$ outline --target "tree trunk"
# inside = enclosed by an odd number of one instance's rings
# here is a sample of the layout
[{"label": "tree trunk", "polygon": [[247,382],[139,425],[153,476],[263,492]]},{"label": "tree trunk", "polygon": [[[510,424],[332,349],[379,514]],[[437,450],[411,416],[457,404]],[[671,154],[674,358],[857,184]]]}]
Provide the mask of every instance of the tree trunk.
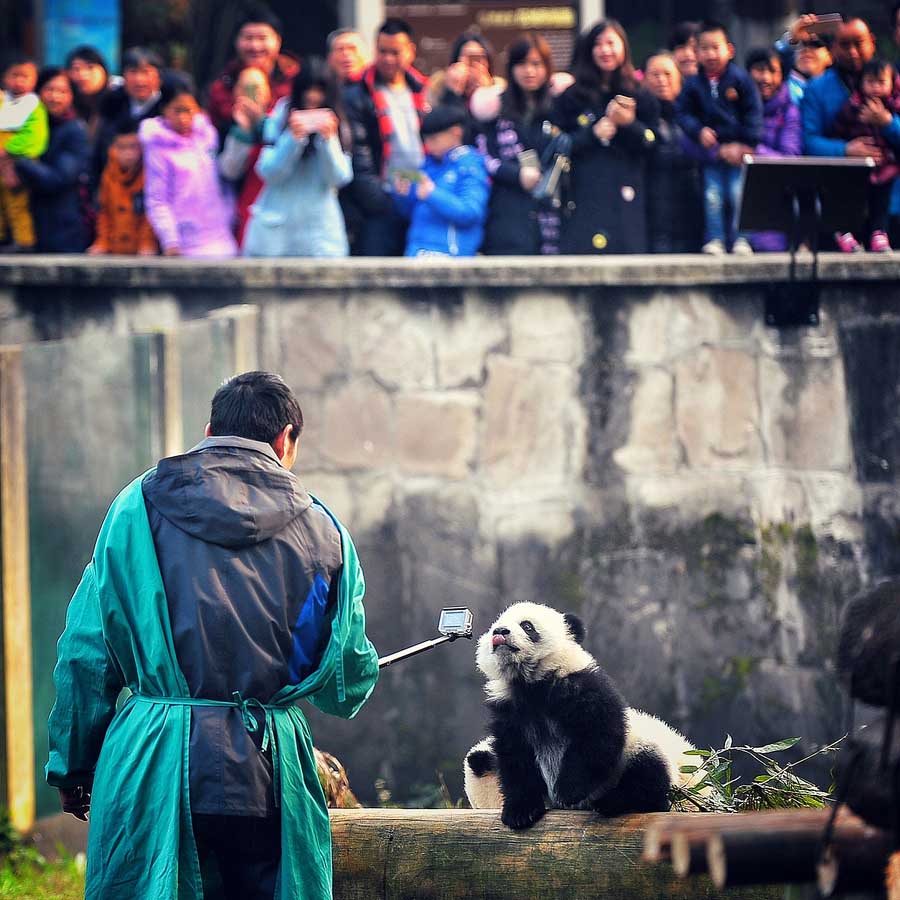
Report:
[{"label": "tree trunk", "polygon": [[586,812],[552,811],[531,829],[517,833],[502,825],[497,811],[451,810],[361,809],[330,811],[333,840],[334,900],[654,900],[663,896],[675,900],[781,900],[782,888],[772,886],[719,893],[705,876],[680,883],[666,867],[640,865],[644,829],[660,815],[600,819]]}]

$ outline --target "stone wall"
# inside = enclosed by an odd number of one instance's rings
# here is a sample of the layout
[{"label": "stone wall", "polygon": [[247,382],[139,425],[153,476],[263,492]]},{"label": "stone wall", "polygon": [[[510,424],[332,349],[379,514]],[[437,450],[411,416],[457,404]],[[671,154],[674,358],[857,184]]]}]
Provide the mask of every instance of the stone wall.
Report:
[{"label": "stone wall", "polygon": [[[410,261],[197,266],[180,260],[143,263],[43,260],[0,267],[0,341],[59,338],[87,330],[173,329],[226,303],[257,305],[260,364],[281,371],[300,395],[307,423],[298,471],[306,485],[347,522],[356,539],[367,575],[370,632],[382,654],[430,637],[441,606],[467,605],[480,632],[509,601],[535,600],[580,613],[588,624],[588,647],[618,682],[630,702],[671,719],[697,743],[758,742],[803,735],[803,752],[842,734],[841,700],[830,663],[842,605],[860,586],[900,570],[900,505],[897,488],[900,376],[900,261],[824,257],[821,326],[777,331],[763,324],[763,296],[768,283],[787,277],[785,256],[740,261],[666,257],[595,260],[480,260],[456,264]],[[460,759],[482,730],[481,686],[470,645],[456,643],[390,668],[366,709],[350,724],[310,714],[317,743],[341,756],[361,797],[373,801],[375,778],[384,778],[396,799],[423,798],[442,772],[454,797],[460,796]]]}]

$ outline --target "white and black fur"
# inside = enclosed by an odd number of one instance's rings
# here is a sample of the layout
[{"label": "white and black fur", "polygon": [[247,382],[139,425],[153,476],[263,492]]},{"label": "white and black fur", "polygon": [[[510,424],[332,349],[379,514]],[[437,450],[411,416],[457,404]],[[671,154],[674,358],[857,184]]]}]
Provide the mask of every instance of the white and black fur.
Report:
[{"label": "white and black fur", "polygon": [[538,603],[515,603],[504,612],[478,642],[476,663],[487,678],[487,705],[491,715],[490,735],[469,750],[464,767],[465,791],[474,808],[502,808],[502,822],[515,829],[528,828],[542,817],[547,807],[590,809],[604,816],[669,810],[671,786],[690,779],[678,770],[693,759],[682,754],[693,747],[682,735],[655,717],[628,707],[610,678],[583,647],[584,627],[578,616],[560,613]]}]

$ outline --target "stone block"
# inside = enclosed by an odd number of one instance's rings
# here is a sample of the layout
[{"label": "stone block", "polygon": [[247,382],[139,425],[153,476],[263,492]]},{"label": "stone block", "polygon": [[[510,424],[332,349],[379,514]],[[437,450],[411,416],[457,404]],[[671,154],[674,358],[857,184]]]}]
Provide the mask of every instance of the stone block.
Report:
[{"label": "stone block", "polygon": [[350,476],[321,470],[301,470],[298,474],[301,482],[308,492],[320,500],[352,532],[355,530],[354,495]]},{"label": "stone block", "polygon": [[368,377],[350,382],[325,398],[321,433],[320,450],[324,458],[339,469],[370,469],[384,467],[394,460],[394,420],[391,400],[385,390]]},{"label": "stone block", "polygon": [[412,474],[433,476],[451,479],[463,479],[470,473],[477,442],[478,397],[461,393],[452,395],[428,394],[405,394],[398,397],[396,402],[397,458],[402,469]]},{"label": "stone block", "polygon": [[461,305],[440,310],[439,320],[441,336],[435,346],[438,377],[438,383],[444,388],[453,388],[483,384],[485,377],[485,367],[488,354],[503,347],[508,341],[506,318],[503,305],[478,292],[466,291]]},{"label": "stone block", "polygon": [[580,308],[575,295],[571,292],[566,293],[545,290],[524,292],[517,295],[509,307],[510,355],[514,358],[565,363],[579,365],[584,358],[585,344],[585,326],[579,313]]},{"label": "stone block", "polygon": [[308,390],[319,390],[328,383],[346,377],[350,363],[349,349],[346,342],[347,326],[346,304],[338,292],[329,292],[310,296],[304,292],[299,298],[281,303],[278,313],[279,372],[299,395]]},{"label": "stone block", "polygon": [[674,414],[674,385],[672,375],[667,371],[656,368],[648,368],[640,371],[628,398],[630,406],[630,424],[627,444],[614,451],[613,456],[615,463],[628,473],[641,474],[673,471],[680,463],[680,450],[676,437]]},{"label": "stone block", "polygon": [[354,375],[369,374],[388,388],[429,388],[435,386],[434,329],[432,322],[432,309],[429,304],[409,302],[396,295],[375,293],[360,300],[351,300],[347,312],[347,337]]},{"label": "stone block", "polygon": [[520,483],[532,489],[549,484],[564,484],[580,473],[583,465],[585,437],[584,416],[577,393],[577,379],[574,370],[560,365],[538,366],[496,355],[488,359],[488,376],[485,388],[483,426],[479,463],[485,475],[501,488]]},{"label": "stone block", "polygon": [[722,468],[745,469],[761,464],[764,458],[760,429],[760,413],[757,392],[757,363],[754,357],[742,350],[708,347],[703,347],[697,353],[678,361],[676,368],[676,412],[678,436],[683,445],[688,465],[693,468]]},{"label": "stone block", "polygon": [[851,464],[851,437],[843,366],[840,360],[816,358],[783,360],[760,357],[760,389],[762,413],[762,429],[766,445],[769,464],[806,470],[829,470],[848,471]]},{"label": "stone block", "polygon": [[756,338],[756,332],[763,330],[757,324],[758,317],[755,305],[747,301],[727,304],[713,301],[713,288],[705,289],[669,291],[656,289],[645,301],[634,301],[628,307],[629,347],[625,357],[626,363],[632,365],[650,365],[668,362],[707,344],[749,347]]}]

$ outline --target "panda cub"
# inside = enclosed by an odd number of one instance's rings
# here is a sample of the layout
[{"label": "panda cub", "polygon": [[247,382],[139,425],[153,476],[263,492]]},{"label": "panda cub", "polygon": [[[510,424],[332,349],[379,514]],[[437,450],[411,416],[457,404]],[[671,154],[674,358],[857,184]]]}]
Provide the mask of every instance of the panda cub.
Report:
[{"label": "panda cub", "polygon": [[590,809],[604,816],[668,810],[671,786],[691,780],[678,770],[693,761],[683,753],[694,748],[682,735],[655,717],[628,707],[609,677],[582,645],[585,631],[580,618],[534,603],[516,603],[508,608],[478,642],[475,662],[487,679],[487,705],[491,715],[490,734],[467,752],[464,771],[466,793],[473,808],[502,808],[502,822],[513,829],[527,829],[542,817],[547,807]]}]

